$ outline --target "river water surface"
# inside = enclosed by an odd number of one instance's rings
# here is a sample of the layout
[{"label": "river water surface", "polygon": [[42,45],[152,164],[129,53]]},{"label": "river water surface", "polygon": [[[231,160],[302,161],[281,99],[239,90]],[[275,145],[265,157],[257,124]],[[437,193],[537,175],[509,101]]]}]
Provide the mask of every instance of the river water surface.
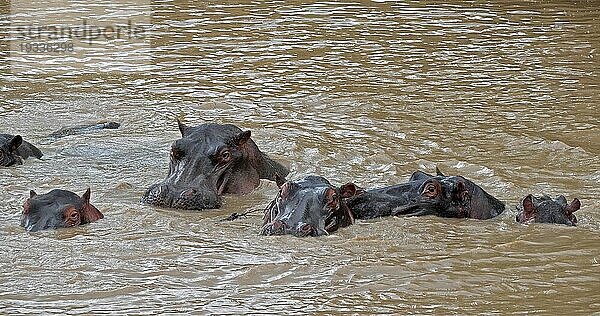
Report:
[{"label": "river water surface", "polygon": [[[302,6],[278,1],[232,3],[159,0],[145,3],[30,0],[30,8],[15,1],[0,2],[0,132],[23,135],[46,153],[42,160],[30,159],[22,166],[0,169],[0,314],[81,313],[308,314],[544,314],[587,315],[600,312],[600,92],[600,5],[594,1],[495,1],[359,2],[311,2]],[[231,123],[250,131],[261,149],[291,168],[291,180],[310,174],[324,175],[336,184],[352,181],[363,187],[379,187],[405,181],[414,170],[433,172],[437,165],[444,173],[464,175],[507,204],[507,211],[496,219],[484,221],[430,217],[370,219],[320,238],[260,237],[261,214],[257,213],[233,222],[219,222],[233,212],[264,207],[277,191],[275,184],[264,181],[256,191],[244,197],[227,196],[223,209],[197,212],[154,208],[138,203],[146,188],[166,176],[170,142],[178,138],[177,116],[190,125],[208,122]],[[35,25],[32,20],[61,14],[73,24],[114,18],[129,19],[144,27],[144,37],[122,40],[99,39],[93,46],[76,43],[75,54],[59,56],[19,52],[19,25]],[[91,186],[93,203],[106,215],[104,220],[77,228],[26,234],[19,225],[21,206],[32,188],[41,194],[58,187],[81,193]],[[524,195],[543,193],[581,199],[578,227],[517,224],[515,206]],[[113,119],[122,123],[121,129],[50,140],[45,136],[60,127]]]}]

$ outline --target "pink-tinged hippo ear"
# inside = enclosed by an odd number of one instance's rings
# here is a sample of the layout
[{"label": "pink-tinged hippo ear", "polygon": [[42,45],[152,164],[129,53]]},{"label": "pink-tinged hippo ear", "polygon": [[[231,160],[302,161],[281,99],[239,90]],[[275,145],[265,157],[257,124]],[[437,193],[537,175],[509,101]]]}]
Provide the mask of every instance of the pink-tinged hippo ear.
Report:
[{"label": "pink-tinged hippo ear", "polygon": [[237,146],[242,146],[249,140],[251,136],[251,132],[249,131],[243,131],[237,135],[231,140],[233,140],[233,144]]},{"label": "pink-tinged hippo ear", "polygon": [[9,152],[13,152],[17,150],[20,145],[21,147],[21,145],[23,141],[21,136],[20,135],[16,135],[10,140],[9,145]]},{"label": "pink-tinged hippo ear", "polygon": [[342,198],[348,198],[364,193],[364,190],[353,183],[347,183],[341,186],[340,187],[340,193]]},{"label": "pink-tinged hippo ear", "polygon": [[436,165],[435,172],[436,170],[436,174],[437,176],[441,176],[445,177],[445,175],[441,172],[437,166]]},{"label": "pink-tinged hippo ear", "polygon": [[177,120],[178,126],[181,133],[183,137],[185,133],[185,132],[188,128],[188,126],[187,126],[178,119]]},{"label": "pink-tinged hippo ear", "polygon": [[82,200],[83,199],[85,204],[89,204],[91,196],[91,191],[89,187],[84,193],[82,196]]},{"label": "pink-tinged hippo ear", "polygon": [[576,198],[566,207],[565,211],[567,215],[570,215],[581,208],[581,202]]},{"label": "pink-tinged hippo ear", "polygon": [[281,199],[286,199],[296,184],[293,182],[284,182],[280,188],[280,190],[279,195]]},{"label": "pink-tinged hippo ear", "polygon": [[89,187],[82,196],[84,203],[81,212],[81,224],[85,224],[93,222],[103,218],[103,214],[94,206],[90,203],[91,191]]},{"label": "pink-tinged hippo ear", "polygon": [[32,198],[36,196],[37,194],[34,190],[30,190],[30,198]]},{"label": "pink-tinged hippo ear", "polygon": [[523,210],[523,212],[525,216],[525,218],[532,218],[535,213],[535,208],[533,202],[533,198],[531,194],[525,197],[522,202]]},{"label": "pink-tinged hippo ear", "polygon": [[275,181],[279,189],[280,188],[281,188],[286,181],[285,177],[280,176],[277,172],[275,175]]}]

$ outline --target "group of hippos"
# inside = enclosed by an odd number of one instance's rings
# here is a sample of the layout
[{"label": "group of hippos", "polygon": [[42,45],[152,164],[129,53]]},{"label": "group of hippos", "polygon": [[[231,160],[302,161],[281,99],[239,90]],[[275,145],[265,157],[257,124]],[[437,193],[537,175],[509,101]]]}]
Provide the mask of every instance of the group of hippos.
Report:
[{"label": "group of hippos", "polygon": [[[298,180],[286,180],[289,170],[263,153],[251,138],[251,132],[242,130],[234,125],[206,123],[192,128],[177,120],[182,137],[174,141],[171,147],[168,176],[161,182],[150,186],[140,200],[144,203],[160,207],[194,210],[214,209],[221,207],[223,194],[245,195],[255,189],[263,178],[276,182],[279,188],[277,196],[265,207],[261,235],[271,235],[320,236],[332,233],[339,229],[353,224],[356,219],[369,219],[386,216],[413,216],[432,215],[455,218],[489,219],[501,215],[506,205],[463,176],[446,176],[436,168],[436,175],[415,171],[406,182],[386,187],[366,190],[350,182],[339,187],[332,185],[325,177],[310,175]],[[24,202],[20,225],[28,231],[78,226],[102,219],[104,215],[90,203],[90,188],[81,197],[67,190],[55,189],[45,194],[38,194],[32,190],[28,199]],[[515,221],[526,224],[534,222],[553,223],[575,226],[578,218],[573,214],[582,206],[577,198],[568,203],[565,197],[535,196],[529,194],[517,205],[518,213]],[[20,164],[29,157],[42,158],[42,151],[18,135],[0,134],[0,166],[7,167]],[[50,135],[56,137],[106,128],[119,128],[119,123],[110,122],[63,129]]]}]

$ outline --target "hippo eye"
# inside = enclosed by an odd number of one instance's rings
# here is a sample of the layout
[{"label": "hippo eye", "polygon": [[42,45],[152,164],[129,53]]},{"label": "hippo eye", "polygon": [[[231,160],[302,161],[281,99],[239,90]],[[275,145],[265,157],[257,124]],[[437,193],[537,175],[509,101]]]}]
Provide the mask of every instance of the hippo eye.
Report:
[{"label": "hippo eye", "polygon": [[325,192],[325,198],[324,196],[325,203],[328,209],[336,209],[338,205],[338,196],[335,190],[334,190],[330,188]]},{"label": "hippo eye", "polygon": [[433,197],[437,196],[437,188],[434,183],[428,183],[425,187],[422,193],[422,194],[427,196],[429,197]]},{"label": "hippo eye", "polygon": [[78,224],[79,220],[79,213],[76,209],[72,208],[70,208],[66,210],[65,211],[63,214],[65,221],[65,225],[70,227],[75,225]]},{"label": "hippo eye", "polygon": [[221,154],[221,159],[225,161],[226,161],[230,160],[231,156],[231,154],[228,150],[224,150]]}]

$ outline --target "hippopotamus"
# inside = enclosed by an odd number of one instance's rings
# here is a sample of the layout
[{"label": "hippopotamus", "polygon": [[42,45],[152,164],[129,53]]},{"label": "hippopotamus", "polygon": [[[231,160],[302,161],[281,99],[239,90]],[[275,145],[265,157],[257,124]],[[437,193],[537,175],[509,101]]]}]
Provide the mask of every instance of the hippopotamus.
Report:
[{"label": "hippopotamus", "polygon": [[70,191],[59,189],[55,189],[45,194],[38,195],[34,190],[30,191],[30,196],[23,205],[23,209],[21,219],[21,226],[30,232],[42,230],[77,226],[93,222],[103,218],[103,214],[94,206],[90,202],[90,191],[89,187],[81,197]]},{"label": "hippopotamus", "polygon": [[194,210],[212,209],[219,208],[222,204],[221,196],[225,194],[247,194],[256,188],[259,184],[261,178],[275,181],[276,176],[285,177],[290,172],[287,168],[270,158],[260,150],[251,138],[251,132],[242,130],[234,125],[207,123],[194,127],[189,127],[177,120],[182,137],[172,143],[168,174],[164,180],[149,187],[142,197],[142,202],[156,206]]},{"label": "hippopotamus", "polygon": [[346,184],[338,188],[334,186],[325,178],[318,176],[308,176],[299,180],[293,181],[288,181],[282,184],[279,180],[280,189],[275,199],[270,202],[264,211],[263,223],[261,235],[280,235],[289,234],[301,237],[327,235],[343,227],[349,226],[354,223],[353,214],[345,203],[344,198],[355,195],[360,188],[351,183]]},{"label": "hippopotamus", "polygon": [[48,138],[56,139],[67,136],[72,135],[88,133],[103,129],[117,129],[120,127],[120,123],[114,122],[102,122],[94,124],[87,124],[61,128],[61,129],[50,134]]},{"label": "hippopotamus", "polygon": [[436,177],[421,171],[417,171],[412,174],[408,182],[382,188],[370,190],[351,197],[347,200],[347,204],[357,219],[367,219],[385,216],[413,216],[434,215],[442,217],[484,219],[496,217],[504,211],[505,205],[471,181],[461,176],[444,176],[436,167],[437,173]]},{"label": "hippopotamus", "polygon": [[[22,164],[23,160],[33,156],[39,159],[44,155],[39,148],[24,140],[21,135],[0,134],[0,166],[8,167],[9,166]],[[79,125],[71,127],[66,127],[50,134],[48,137],[51,140],[70,135],[86,133],[102,129],[115,129],[120,127],[120,124],[115,122],[104,122],[95,124]]]},{"label": "hippopotamus", "polygon": [[0,134],[0,166],[8,167],[14,165],[19,165],[23,163],[23,160],[33,156],[39,159],[43,156],[42,152],[36,147],[23,139],[20,135]]},{"label": "hippopotamus", "polygon": [[581,207],[580,201],[575,197],[572,202],[568,204],[566,198],[561,195],[554,199],[547,195],[537,197],[530,194],[523,198],[521,202],[517,207],[518,213],[516,216],[516,221],[523,224],[528,224],[533,222],[540,223],[553,223],[571,226],[576,226],[577,222],[577,218],[573,213]]}]

